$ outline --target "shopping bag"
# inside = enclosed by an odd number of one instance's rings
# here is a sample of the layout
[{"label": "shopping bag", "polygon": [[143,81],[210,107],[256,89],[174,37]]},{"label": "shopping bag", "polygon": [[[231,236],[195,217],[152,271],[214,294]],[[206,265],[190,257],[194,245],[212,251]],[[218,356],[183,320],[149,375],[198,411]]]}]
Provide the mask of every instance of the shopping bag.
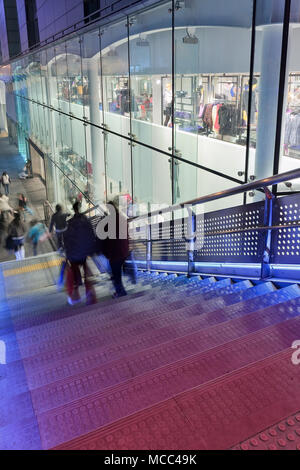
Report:
[{"label": "shopping bag", "polygon": [[42,234],[39,239],[39,241],[43,242],[50,238],[51,235],[48,229],[46,228],[45,228],[43,233]]}]

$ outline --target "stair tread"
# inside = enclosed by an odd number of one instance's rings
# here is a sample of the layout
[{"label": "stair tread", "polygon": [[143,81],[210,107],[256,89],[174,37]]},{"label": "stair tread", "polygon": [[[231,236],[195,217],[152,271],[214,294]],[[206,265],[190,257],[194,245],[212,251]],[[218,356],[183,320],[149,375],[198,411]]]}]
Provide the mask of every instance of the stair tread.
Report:
[{"label": "stair tread", "polygon": [[238,315],[284,301],[299,296],[300,290],[297,286],[289,286],[289,287],[257,297],[256,298],[239,302],[220,309],[212,307],[210,312],[204,313],[200,306],[196,304],[173,311],[168,311],[163,315],[157,317],[146,319],[138,323],[134,323],[129,325],[122,325],[118,328],[107,328],[107,330],[102,332],[100,326],[98,331],[94,330],[94,336],[85,337],[87,336],[80,337],[80,331],[78,336],[63,336],[48,342],[39,344],[33,339],[30,344],[23,343],[20,339],[19,344],[21,354],[24,360],[28,357],[37,356],[37,361],[45,354],[49,362],[52,350],[54,361],[59,361],[60,354],[70,355],[94,349],[103,346],[107,347],[111,344],[120,342],[120,338],[128,338],[145,334],[151,330],[158,330],[171,324],[177,323],[177,327],[180,327],[188,318],[200,320],[195,322],[199,326],[204,326],[212,322],[225,321],[236,312]]},{"label": "stair tread", "polygon": [[[46,447],[52,447],[63,441],[67,441],[75,437],[74,432],[79,434],[98,427],[131,414],[138,410],[152,406],[159,402],[205,383],[226,375],[233,370],[238,370],[250,364],[264,359],[290,347],[295,338],[295,329],[300,328],[300,318],[294,318],[278,325],[267,328],[267,333],[263,330],[249,335],[245,338],[234,340],[225,346],[220,346],[190,358],[185,359],[117,385],[63,405],[45,412],[40,413],[33,401],[40,429],[42,441]],[[50,427],[61,420],[65,422],[64,427],[47,439]],[[74,414],[77,425],[75,432],[73,418]],[[62,388],[61,393],[65,393]]]},{"label": "stair tread", "polygon": [[217,380],[176,396],[110,424],[74,439],[52,447],[56,449],[120,449],[161,449],[227,449],[238,443],[243,435],[247,437],[277,422],[282,417],[297,412],[300,408],[300,376],[295,377],[295,371],[290,359],[291,354],[289,349],[255,363]]},{"label": "stair tread", "polygon": [[[129,295],[118,300],[107,298],[93,306],[57,307],[67,298],[64,293],[56,294],[53,287],[45,287],[39,292],[9,298],[3,302],[3,313],[0,320],[1,339],[6,345],[6,361],[0,383],[0,447],[4,449],[30,448],[179,449],[241,448],[254,444],[259,433],[300,409],[300,377],[291,360],[292,344],[300,330],[300,285],[277,286],[270,282],[254,283],[247,279],[178,276],[164,273],[144,273],[139,276],[139,283],[133,294],[128,283]],[[0,280],[4,287],[3,268],[8,271],[24,265],[18,263],[0,267]],[[106,284],[97,286],[99,294],[107,296],[108,290]],[[35,258],[26,263],[36,263]]]},{"label": "stair tread", "polygon": [[[115,384],[129,380],[140,375],[176,362],[210,350],[217,347],[226,347],[226,344],[239,339],[246,339],[246,336],[255,332],[275,325],[292,317],[286,304],[283,308],[276,310],[267,309],[250,314],[245,317],[229,321],[221,325],[217,325],[177,339],[145,349],[103,364],[97,364],[92,368],[87,367],[85,371],[61,378],[56,377],[54,382],[43,385],[29,381],[29,386],[32,390],[33,401],[38,400],[40,395],[46,392],[53,397],[51,406],[57,406],[59,402],[66,400],[66,396],[58,398],[55,390],[63,386],[66,395],[66,384],[72,391],[72,399],[81,397],[88,393],[105,389]],[[88,391],[83,389],[86,383],[88,378]],[[300,301],[298,311],[294,315],[300,316]]]},{"label": "stair tread", "polygon": [[275,291],[271,283],[266,284],[244,289],[238,292],[227,291],[219,292],[220,295],[214,296],[210,293],[201,293],[194,292],[192,296],[181,301],[176,301],[168,302],[166,297],[161,308],[153,307],[147,305],[136,310],[126,309],[115,312],[103,313],[97,309],[87,312],[83,315],[78,315],[74,318],[70,317],[64,319],[51,322],[46,328],[44,324],[39,326],[33,327],[18,331],[18,338],[26,341],[26,338],[33,337],[33,341],[43,341],[47,342],[52,338],[56,338],[59,336],[71,336],[71,332],[77,330],[82,334],[96,327],[108,329],[112,327],[116,328],[121,326],[122,324],[137,323],[149,318],[153,318],[169,311],[178,310],[187,306],[198,305],[200,309],[200,302],[207,299],[205,306],[207,311],[228,305],[257,296],[261,293],[266,293]]}]

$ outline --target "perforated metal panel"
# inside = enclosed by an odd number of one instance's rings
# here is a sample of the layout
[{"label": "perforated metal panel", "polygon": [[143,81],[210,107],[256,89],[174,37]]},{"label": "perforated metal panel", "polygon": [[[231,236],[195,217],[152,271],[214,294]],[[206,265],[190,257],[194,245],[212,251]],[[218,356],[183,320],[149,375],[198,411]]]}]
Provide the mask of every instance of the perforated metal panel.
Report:
[{"label": "perforated metal panel", "polygon": [[134,251],[135,258],[138,260],[145,261],[146,259],[147,245],[145,240],[147,239],[147,227],[144,221],[141,221],[141,225],[137,226],[130,224],[128,229],[129,237],[129,246],[130,250]]},{"label": "perforated metal panel", "polygon": [[[219,234],[223,231],[239,230],[264,226],[264,201],[251,204],[208,213],[198,219],[196,227],[197,237],[195,245],[196,252],[195,261],[214,262],[261,263],[264,250],[266,232],[257,230],[247,232]],[[151,227],[152,249],[152,261],[187,261],[187,247],[185,237],[187,229],[187,219],[175,222],[161,223]],[[271,263],[300,263],[300,227],[290,227],[273,231],[272,240]],[[300,195],[292,195],[274,201],[273,210],[273,225],[296,224],[300,219]],[[131,242],[131,246],[136,252],[136,259],[146,259],[146,243],[137,240]],[[132,233],[133,238],[144,236],[144,241],[147,237],[145,228]]]},{"label": "perforated metal panel", "polygon": [[172,222],[164,222],[151,227],[152,249],[152,259],[156,261],[160,260],[165,261],[171,261],[177,258],[174,253],[174,226]]},{"label": "perforated metal panel", "polygon": [[146,261],[146,243],[144,242],[132,240],[129,243],[129,249],[132,251],[134,251],[135,260]]},{"label": "perforated metal panel", "polygon": [[[300,264],[300,227],[292,227],[280,229],[273,234],[271,258],[271,263],[277,263]],[[294,194],[294,195],[278,198],[275,202],[273,216],[273,225],[280,225],[295,224],[300,221],[300,194]]]},{"label": "perforated metal panel", "polygon": [[264,233],[257,231],[246,232],[240,233],[207,235],[224,231],[237,230],[248,228],[255,228],[264,224],[264,203],[260,202],[244,206],[240,206],[205,214],[204,219],[200,219],[197,223],[197,234],[203,234],[203,247],[197,251],[196,261],[233,262],[261,262],[263,252],[264,240]]}]

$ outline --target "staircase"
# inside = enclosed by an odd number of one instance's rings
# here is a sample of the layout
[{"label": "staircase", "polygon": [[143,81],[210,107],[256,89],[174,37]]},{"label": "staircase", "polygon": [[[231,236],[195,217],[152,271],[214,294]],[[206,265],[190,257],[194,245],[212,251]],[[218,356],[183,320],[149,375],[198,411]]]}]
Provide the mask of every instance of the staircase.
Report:
[{"label": "staircase", "polygon": [[[198,276],[189,278],[172,274],[140,272],[138,288],[126,297],[116,300],[107,298],[92,306],[68,307],[65,303],[65,294],[57,294],[54,286],[40,286],[33,298],[33,292],[22,293],[18,299],[9,298],[2,304],[0,340],[5,342],[7,350],[7,363],[0,365],[1,410],[0,415],[0,449],[229,449],[293,449],[300,448],[300,367],[292,363],[292,343],[300,338],[300,285]],[[7,280],[2,272],[0,279],[4,287]]]}]

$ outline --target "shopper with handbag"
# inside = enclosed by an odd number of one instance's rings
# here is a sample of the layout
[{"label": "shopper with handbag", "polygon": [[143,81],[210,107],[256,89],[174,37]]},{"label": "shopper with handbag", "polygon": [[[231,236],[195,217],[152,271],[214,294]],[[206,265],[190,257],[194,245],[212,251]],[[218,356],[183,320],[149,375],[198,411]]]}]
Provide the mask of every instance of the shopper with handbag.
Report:
[{"label": "shopper with handbag", "polygon": [[14,216],[14,220],[9,224],[8,229],[8,235],[6,243],[7,247],[11,240],[12,242],[10,246],[14,250],[15,254],[17,260],[21,260],[25,258],[24,240],[26,231],[25,227],[21,219],[19,212],[15,212]]},{"label": "shopper with handbag", "polygon": [[91,273],[87,264],[87,257],[94,255],[96,248],[96,238],[91,224],[87,217],[80,213],[80,204],[78,201],[73,204],[74,216],[69,220],[67,229],[64,233],[64,240],[67,264],[66,284],[68,296],[68,304],[73,305],[81,301],[79,290],[79,287],[81,283],[81,268],[83,268],[86,293],[86,301],[87,305],[92,304],[96,302],[96,296],[94,288],[89,279]]}]

